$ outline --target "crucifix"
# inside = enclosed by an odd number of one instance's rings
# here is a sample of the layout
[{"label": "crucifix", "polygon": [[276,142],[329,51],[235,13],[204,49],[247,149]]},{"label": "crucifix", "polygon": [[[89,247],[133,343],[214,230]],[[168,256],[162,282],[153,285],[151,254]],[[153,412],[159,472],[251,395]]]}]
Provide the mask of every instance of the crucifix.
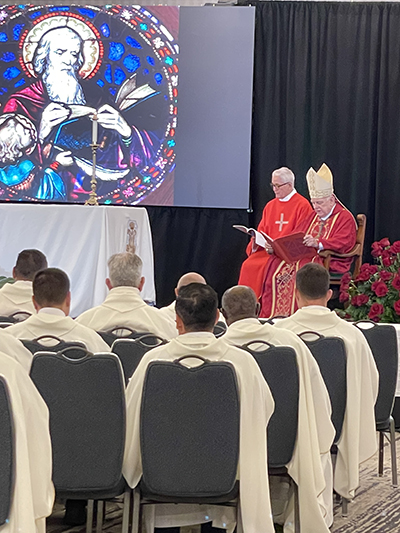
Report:
[{"label": "crucifix", "polygon": [[283,212],[282,214],[281,212],[280,219],[281,220],[275,221],[275,224],[279,224],[279,232],[281,232],[284,224],[288,224],[290,222],[283,220],[284,216]]}]

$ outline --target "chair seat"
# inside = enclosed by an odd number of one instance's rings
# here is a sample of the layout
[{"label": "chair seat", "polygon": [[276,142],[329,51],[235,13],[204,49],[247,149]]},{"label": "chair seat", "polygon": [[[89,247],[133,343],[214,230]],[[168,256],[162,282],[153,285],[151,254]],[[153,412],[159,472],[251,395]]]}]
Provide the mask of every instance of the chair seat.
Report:
[{"label": "chair seat", "polygon": [[57,497],[62,498],[71,499],[94,500],[104,500],[116,497],[121,495],[130,488],[122,476],[118,483],[113,487],[109,487],[103,490],[99,490],[94,488],[90,489],[68,490],[69,489],[63,490],[57,490]]},{"label": "chair seat", "polygon": [[200,494],[196,496],[180,496],[170,495],[172,496],[156,494],[150,490],[142,479],[139,484],[140,491],[143,498],[149,500],[161,503],[188,503],[211,504],[225,503],[238,497],[239,491],[239,483],[237,480],[233,488],[229,493],[215,497],[208,495],[204,495]]}]

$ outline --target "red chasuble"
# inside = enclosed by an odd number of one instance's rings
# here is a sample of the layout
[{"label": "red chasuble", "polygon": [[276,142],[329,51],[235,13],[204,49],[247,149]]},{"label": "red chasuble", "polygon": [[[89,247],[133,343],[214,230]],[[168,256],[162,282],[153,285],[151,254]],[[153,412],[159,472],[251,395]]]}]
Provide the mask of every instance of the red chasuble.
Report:
[{"label": "red chasuble", "polygon": [[[313,211],[309,201],[296,192],[286,203],[275,198],[266,204],[261,221],[257,229],[266,233],[274,239],[291,233],[298,230],[300,224],[306,220]],[[270,257],[266,250],[259,247],[252,253],[253,238],[247,248],[247,254],[250,256],[243,262],[238,283],[240,285],[245,285],[251,287],[259,298],[260,297],[264,276],[265,268]]]},{"label": "red chasuble", "polygon": [[[288,316],[294,313],[297,308],[294,291],[296,273],[305,264],[310,262],[310,258],[301,259],[295,263],[287,263],[272,255],[266,269],[261,301],[262,309],[259,317]],[[338,253],[347,253],[354,247],[356,240],[357,225],[352,214],[339,203],[336,203],[334,210],[326,221],[321,221],[314,211],[298,229],[318,239],[324,249],[332,250]],[[344,273],[350,269],[352,258],[336,259],[331,258],[330,271],[334,273]],[[323,259],[317,254],[311,261],[323,264]]]}]

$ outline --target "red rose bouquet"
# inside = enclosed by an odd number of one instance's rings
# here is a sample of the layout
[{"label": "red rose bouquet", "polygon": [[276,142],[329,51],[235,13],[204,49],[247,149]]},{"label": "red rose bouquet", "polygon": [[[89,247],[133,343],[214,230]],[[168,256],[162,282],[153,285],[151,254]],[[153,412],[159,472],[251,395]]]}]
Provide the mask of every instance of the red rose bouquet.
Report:
[{"label": "red rose bouquet", "polygon": [[345,312],[346,317],[354,320],[369,319],[377,322],[400,323],[400,240],[391,244],[389,239],[385,238],[372,244],[371,252],[376,264],[363,264],[357,277],[353,279],[349,273],[342,277],[340,289],[340,302],[349,302]]}]

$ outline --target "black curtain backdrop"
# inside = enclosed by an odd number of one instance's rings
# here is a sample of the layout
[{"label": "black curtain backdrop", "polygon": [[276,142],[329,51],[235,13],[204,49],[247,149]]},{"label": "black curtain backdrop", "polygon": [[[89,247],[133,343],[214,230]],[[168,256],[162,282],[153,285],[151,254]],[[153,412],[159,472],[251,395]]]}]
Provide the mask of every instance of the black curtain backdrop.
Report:
[{"label": "black curtain backdrop", "polygon": [[306,195],[305,175],[310,165],[317,169],[324,161],[333,170],[336,196],[355,214],[362,212],[367,214],[367,238],[365,259],[369,260],[370,245],[373,240],[387,236],[392,240],[400,239],[400,4],[389,3],[266,2],[242,1],[242,5],[256,5],[255,62],[251,178],[251,204],[254,211],[249,216],[245,211],[149,207],[154,240],[156,283],[159,305],[169,303],[173,298],[173,288],[179,275],[190,270],[200,271],[220,294],[228,287],[236,283],[247,238],[230,228],[233,223],[258,224],[263,206],[274,196],[269,186],[271,171],[283,165],[292,168],[297,177],[296,189]]}]

